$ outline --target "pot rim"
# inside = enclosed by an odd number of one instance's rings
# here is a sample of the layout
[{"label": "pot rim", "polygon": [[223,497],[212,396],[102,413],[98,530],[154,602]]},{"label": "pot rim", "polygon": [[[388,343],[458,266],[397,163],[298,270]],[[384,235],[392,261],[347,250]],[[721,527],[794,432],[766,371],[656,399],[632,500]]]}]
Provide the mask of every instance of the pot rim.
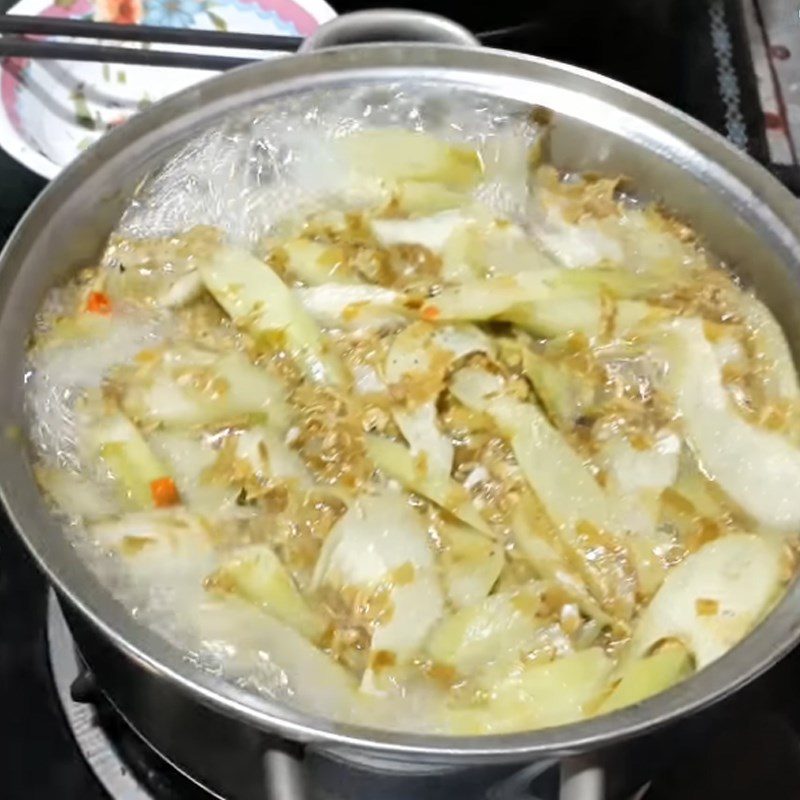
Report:
[{"label": "pot rim", "polygon": [[[524,757],[575,753],[644,733],[702,709],[744,686],[772,665],[800,639],[800,606],[800,583],[795,579],[781,602],[756,630],[725,656],[686,681],[635,706],[600,717],[553,728],[498,735],[464,737],[404,733],[335,722],[241,690],[186,661],[185,653],[139,622],[103,586],[69,544],[60,524],[48,513],[34,483],[23,446],[7,440],[0,445],[0,494],[12,523],[41,568],[63,596],[129,657],[211,708],[273,734],[330,748],[366,750],[378,755],[436,761],[514,760]],[[101,139],[51,183],[28,210],[0,254],[0,325],[13,316],[13,296],[27,253],[47,220],[87,178],[149,134],[163,138],[191,113],[205,114],[204,123],[227,112],[279,94],[309,87],[312,80],[358,78],[366,70],[412,76],[417,69],[438,70],[470,87],[470,74],[491,75],[494,81],[550,82],[582,96],[588,104],[599,100],[643,119],[695,157],[695,165],[712,171],[717,181],[741,203],[757,203],[770,234],[795,263],[800,263],[800,216],[795,198],[768,172],[705,126],[658,100],[593,72],[545,59],[501,51],[421,44],[346,46],[244,66],[161,101]],[[219,106],[214,114],[202,110],[216,102]],[[3,385],[0,395],[14,391]]]}]

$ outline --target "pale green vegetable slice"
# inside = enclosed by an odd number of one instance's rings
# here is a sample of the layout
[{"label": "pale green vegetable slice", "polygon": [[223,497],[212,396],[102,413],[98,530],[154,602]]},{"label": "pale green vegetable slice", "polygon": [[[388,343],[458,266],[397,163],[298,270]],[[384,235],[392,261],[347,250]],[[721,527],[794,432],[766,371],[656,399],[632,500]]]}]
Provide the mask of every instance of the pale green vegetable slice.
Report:
[{"label": "pale green vegetable slice", "polygon": [[450,729],[457,734],[489,734],[566,724],[583,718],[587,715],[586,707],[599,692],[614,665],[600,648],[589,648],[546,662],[519,663],[512,669],[490,670],[483,682],[490,698],[486,703],[472,708],[452,709],[447,716]]},{"label": "pale green vegetable slice", "polygon": [[453,190],[442,184],[429,181],[406,180],[400,182],[395,192],[395,196],[400,210],[408,214],[422,216],[460,207],[467,202],[468,196],[460,192]]},{"label": "pale green vegetable slice", "polygon": [[126,498],[136,507],[144,509],[153,507],[155,502],[152,486],[155,481],[169,478],[168,469],[155,455],[135,425],[124,414],[116,413],[102,418],[89,428],[87,435],[93,452],[100,456],[111,474],[120,484]]},{"label": "pale green vegetable slice", "polygon": [[550,284],[556,281],[562,270],[556,269],[513,275],[502,275],[481,280],[469,281],[444,289],[421,309],[422,318],[446,321],[469,320],[479,321],[491,319],[507,312],[519,303],[547,297],[551,291]]},{"label": "pale green vegetable slice", "polygon": [[707,544],[669,571],[661,587],[642,614],[622,659],[639,658],[660,642],[667,639],[677,639],[690,651],[699,669],[721,656],[741,640],[762,617],[782,586],[781,570],[782,560],[780,542],[751,534],[729,534]]},{"label": "pale green vegetable slice", "polygon": [[444,582],[448,597],[456,608],[462,608],[478,602],[487,596],[496,582],[505,562],[503,548],[499,543],[472,529],[464,526],[450,524],[445,526],[441,532],[444,548],[440,560]]},{"label": "pale green vegetable slice", "polygon": [[327,622],[322,614],[307,603],[280,560],[268,546],[259,544],[241,548],[234,553],[232,557],[206,579],[205,587],[224,594],[232,593],[261,608],[276,618],[289,625],[311,641],[317,641],[326,630]]},{"label": "pale green vegetable slice", "polygon": [[356,682],[345,669],[294,629],[235,596],[221,597],[209,596],[199,603],[191,602],[180,610],[202,651],[218,654],[227,675],[251,679],[255,675],[262,679],[266,686],[287,687],[298,705],[310,711],[342,719],[349,719],[359,699]]},{"label": "pale green vegetable slice", "polygon": [[356,283],[357,279],[345,265],[343,253],[335,246],[324,244],[307,239],[299,238],[280,242],[276,252],[286,257],[286,269],[304,283],[310,286],[334,283]]},{"label": "pale green vegetable slice", "polygon": [[521,468],[553,519],[559,524],[584,520],[592,522],[602,529],[610,527],[608,503],[601,488],[578,455],[552,426],[537,406],[504,396],[502,379],[479,368],[466,367],[453,374],[450,385],[451,391],[460,402],[471,408],[490,414],[511,440]]},{"label": "pale green vegetable slice", "polygon": [[503,320],[510,321],[539,336],[554,337],[576,332],[582,333],[591,338],[605,334],[623,336],[638,325],[657,313],[645,302],[620,300],[609,306],[599,297],[565,297],[554,300],[533,301],[517,305],[499,316]]},{"label": "pale green vegetable slice", "polygon": [[388,476],[395,479],[408,490],[427,498],[477,530],[491,534],[491,529],[472,503],[466,490],[448,475],[432,474],[420,466],[418,461],[407,447],[399,443],[378,436],[370,435],[367,439],[367,450],[370,457],[378,468]]},{"label": "pale green vegetable slice", "polygon": [[341,139],[339,144],[354,170],[371,178],[377,177],[391,182],[408,180],[437,182],[454,189],[469,189],[481,179],[482,167],[479,155],[474,149],[464,146],[450,144],[427,134],[398,129],[376,129],[352,134]]},{"label": "pale green vegetable slice", "polygon": [[200,264],[200,272],[206,287],[237,325],[246,329],[256,336],[279,336],[284,338],[287,348],[313,380],[341,384],[346,380],[344,369],[338,357],[329,347],[313,319],[303,307],[299,300],[269,266],[245,250],[232,247],[219,247]]},{"label": "pale green vegetable slice", "polygon": [[499,660],[505,661],[521,657],[534,641],[543,621],[535,616],[541,600],[535,588],[523,588],[515,592],[508,592],[491,595],[472,605],[466,606],[446,617],[435,626],[425,644],[426,651],[435,662],[453,667],[462,675],[469,675],[486,666]]},{"label": "pale green vegetable slice", "polygon": [[704,471],[745,511],[761,524],[785,530],[794,530],[800,526],[800,451],[780,434],[752,425],[735,411],[722,381],[722,375],[711,344],[705,338],[702,322],[697,319],[680,319],[663,328],[663,344],[669,366],[665,381],[681,415],[686,434]]},{"label": "pale green vegetable slice", "polygon": [[[545,267],[468,282],[445,289],[421,309],[424,316],[441,320],[483,320],[497,317],[528,320],[530,325],[558,326],[561,331],[567,327],[566,323],[559,323],[556,315],[547,313],[549,308],[561,309],[562,304],[574,327],[577,323],[597,329],[599,325],[601,292],[606,292],[622,301],[645,297],[658,285],[651,278],[620,269],[595,268],[576,271]],[[629,325],[651,310],[645,303],[620,303],[619,320]]]},{"label": "pale green vegetable slice", "polygon": [[[124,409],[136,419],[171,427],[185,427],[208,424],[250,414],[266,416],[271,424],[278,428],[287,427],[290,412],[285,399],[286,391],[282,383],[264,369],[252,364],[243,353],[231,352],[221,356],[208,351],[175,349],[167,352],[145,382],[128,384],[123,401]],[[194,375],[200,379],[196,382],[184,379]]]},{"label": "pale green vegetable slice", "polygon": [[388,593],[390,613],[378,615],[373,621],[372,652],[387,651],[400,662],[408,660],[416,651],[443,611],[444,599],[422,519],[399,494],[387,492],[381,495],[361,497],[335,525],[326,540],[317,562],[312,582],[313,586],[328,585],[334,588],[357,587]]},{"label": "pale green vegetable slice", "polygon": [[667,689],[690,675],[692,671],[692,658],[687,649],[677,642],[669,642],[654,654],[628,662],[612,683],[613,689],[601,702],[594,713],[598,715],[612,712],[621,708],[638,703],[651,696]]},{"label": "pale green vegetable slice", "polygon": [[539,407],[503,395],[503,380],[479,368],[466,368],[456,372],[451,381],[451,391],[460,402],[469,407],[490,414],[509,439],[522,472],[552,519],[563,541],[579,559],[583,576],[594,596],[606,610],[614,609],[615,616],[630,617],[635,603],[635,579],[626,560],[624,544],[614,536],[615,518],[611,502],[579,456],[553,427]]},{"label": "pale green vegetable slice", "polygon": [[754,296],[743,293],[740,298],[745,314],[746,321],[750,330],[757,357],[765,362],[767,367],[767,384],[776,398],[796,401],[800,399],[800,386],[791,351],[782,329],[767,307]]},{"label": "pale green vegetable slice", "polygon": [[[531,508],[531,497],[521,497],[512,519],[512,529],[515,542],[519,550],[533,566],[539,577],[550,580],[561,588],[567,597],[571,598],[586,615],[603,625],[608,625],[612,621],[610,616],[603,610],[587,588],[583,579],[575,570],[564,544],[553,531],[551,535],[537,528],[538,509]],[[549,520],[542,524],[551,526]]]},{"label": "pale green vegetable slice", "polygon": [[522,352],[522,364],[525,373],[532,383],[538,397],[551,420],[559,427],[571,429],[577,419],[593,406],[597,388],[589,378],[562,361],[556,362],[526,347]]}]

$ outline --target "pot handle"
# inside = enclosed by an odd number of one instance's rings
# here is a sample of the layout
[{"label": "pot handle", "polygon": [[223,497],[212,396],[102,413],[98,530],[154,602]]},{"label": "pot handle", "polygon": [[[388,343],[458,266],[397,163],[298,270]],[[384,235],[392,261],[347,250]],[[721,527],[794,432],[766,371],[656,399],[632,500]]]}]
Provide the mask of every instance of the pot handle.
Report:
[{"label": "pot handle", "polygon": [[560,766],[560,783],[559,800],[605,800],[605,777],[603,769],[589,756],[573,756],[562,760]]},{"label": "pot handle", "polygon": [[480,46],[478,40],[464,27],[444,17],[431,13],[399,9],[372,9],[344,14],[323,24],[300,44],[299,52],[309,52],[337,46],[384,42],[413,42],[458,45],[470,47]]},{"label": "pot handle", "polygon": [[560,774],[558,800],[606,800],[605,777],[602,767],[589,755],[578,755],[555,760],[537,761],[516,772],[490,789],[487,796],[489,800],[543,800],[539,794],[532,794],[531,783],[541,775],[557,766]]},{"label": "pot handle", "polygon": [[309,796],[305,782],[302,752],[294,752],[278,746],[267,748],[263,756],[263,767],[265,782],[265,800],[308,800]]}]

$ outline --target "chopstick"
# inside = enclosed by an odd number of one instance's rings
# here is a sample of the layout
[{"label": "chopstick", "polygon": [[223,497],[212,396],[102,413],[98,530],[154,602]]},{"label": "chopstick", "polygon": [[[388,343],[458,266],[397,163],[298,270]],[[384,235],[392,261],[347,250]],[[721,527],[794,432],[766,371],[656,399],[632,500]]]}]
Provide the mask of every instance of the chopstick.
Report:
[{"label": "chopstick", "polygon": [[0,58],[11,57],[27,57],[44,60],[54,60],[111,63],[160,67],[177,67],[210,70],[226,70],[254,62],[254,58],[215,55],[96,45],[31,40],[3,37],[0,41]]},{"label": "chopstick", "polygon": [[36,35],[159,43],[179,44],[228,48],[296,51],[302,41],[301,37],[264,34],[240,33],[215,30],[204,30],[143,25],[130,25],[18,15],[0,15],[0,34]]},{"label": "chopstick", "polygon": [[[140,25],[127,25],[89,21],[6,14],[0,16],[0,57],[26,57],[38,59],[186,68],[221,71],[252,63],[256,57],[197,53],[182,51],[161,51],[150,48],[119,47],[100,44],[53,41],[25,38],[29,36],[58,36],[90,39],[216,47],[220,48],[294,52],[303,41],[300,37]],[[531,22],[476,34],[483,41],[512,36],[539,25]]]}]

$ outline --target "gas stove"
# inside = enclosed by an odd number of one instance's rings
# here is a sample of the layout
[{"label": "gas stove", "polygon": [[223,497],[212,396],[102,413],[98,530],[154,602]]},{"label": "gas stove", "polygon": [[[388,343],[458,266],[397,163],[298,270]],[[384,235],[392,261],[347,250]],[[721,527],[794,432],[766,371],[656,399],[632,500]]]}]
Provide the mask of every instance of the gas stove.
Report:
[{"label": "gas stove", "polygon": [[[510,3],[468,4],[441,1],[416,5],[452,17],[474,31],[489,32],[488,45],[557,59],[599,71],[655,95],[697,117],[775,171],[791,187],[800,190],[797,169],[776,131],[780,126],[761,109],[771,100],[769,79],[776,77],[769,55],[783,59],[783,51],[763,49],[770,33],[760,26],[780,17],[762,13],[772,0],[586,0],[539,0],[534,14]],[[55,600],[0,511],[0,773],[3,798],[78,800],[199,800],[212,796],[153,751],[127,724],[97,690],[81,662]],[[695,735],[666,741],[661,753],[644,757],[636,750],[623,750],[610,769],[609,800],[736,800],[758,796],[775,800],[800,799],[800,692],[795,677],[800,669],[800,650],[711,715],[697,719]],[[381,796],[381,800],[424,800],[457,794],[460,799],[550,800],[558,795],[558,767],[543,765],[511,781],[507,776],[476,773],[454,793],[436,794],[437,776],[411,783],[395,779],[370,793],[369,774],[353,771],[351,786],[335,786],[317,794],[347,800]],[[0,153],[0,240],[4,240],[45,182]],[[335,3],[339,12],[375,5],[361,0]],[[309,765],[325,784],[325,760]],[[792,139],[786,117],[783,139]]]}]

